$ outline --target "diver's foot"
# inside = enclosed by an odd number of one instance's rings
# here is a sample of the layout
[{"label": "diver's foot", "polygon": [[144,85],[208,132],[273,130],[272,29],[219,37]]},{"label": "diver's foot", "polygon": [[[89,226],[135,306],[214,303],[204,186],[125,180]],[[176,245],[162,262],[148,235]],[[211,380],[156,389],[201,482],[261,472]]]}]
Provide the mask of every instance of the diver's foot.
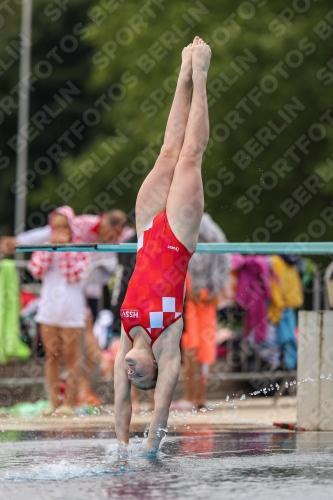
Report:
[{"label": "diver's foot", "polygon": [[209,46],[199,37],[195,37],[193,41],[192,52],[192,60],[193,78],[194,82],[196,78],[203,78],[201,77],[207,78],[207,73],[209,68],[211,56],[211,50]]},{"label": "diver's foot", "polygon": [[183,78],[184,81],[189,84],[192,85],[192,50],[193,44],[191,43],[183,49],[182,54],[182,61],[180,73],[180,78]]}]

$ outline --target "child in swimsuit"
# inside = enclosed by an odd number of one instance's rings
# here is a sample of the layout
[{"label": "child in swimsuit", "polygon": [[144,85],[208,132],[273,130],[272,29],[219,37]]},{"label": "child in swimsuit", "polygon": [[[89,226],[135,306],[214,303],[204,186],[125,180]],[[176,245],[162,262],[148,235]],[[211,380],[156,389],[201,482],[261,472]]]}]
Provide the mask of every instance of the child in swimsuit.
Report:
[{"label": "child in swimsuit", "polygon": [[[155,387],[154,410],[146,445],[148,451],[157,452],[163,434],[158,430],[166,427],[170,406],[179,375],[181,361],[179,344],[183,328],[182,316],[186,274],[189,261],[196,248],[204,203],[201,170],[202,158],[209,139],[209,125],[206,92],[206,83],[211,54],[210,47],[196,36],[193,42],[182,51],[182,63],[174,98],[166,128],[163,146],[154,167],[141,186],[136,203],[136,226],[138,237],[138,253],[136,265],[121,310],[122,328],[120,345],[115,364],[115,422],[118,441],[123,445],[129,443],[129,430],[132,411],[130,392],[131,384],[141,389],[147,390]],[[192,84],[193,92],[191,101]]]}]

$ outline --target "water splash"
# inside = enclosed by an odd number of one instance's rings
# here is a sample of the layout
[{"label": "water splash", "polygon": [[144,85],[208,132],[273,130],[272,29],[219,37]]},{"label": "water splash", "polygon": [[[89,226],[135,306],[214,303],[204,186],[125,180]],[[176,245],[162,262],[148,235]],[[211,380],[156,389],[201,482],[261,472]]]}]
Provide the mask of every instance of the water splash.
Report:
[{"label": "water splash", "polygon": [[157,430],[157,436],[160,437],[161,437],[161,434],[164,433],[164,435],[162,435],[162,439],[165,438],[168,432],[168,429],[167,428],[163,428],[159,426]]},{"label": "water splash", "polygon": [[141,455],[148,450],[146,450],[146,443],[147,439],[135,438],[137,439],[133,440],[128,444],[123,444],[119,445],[118,443],[113,443],[108,445],[105,450],[105,454],[111,458],[113,458],[117,460],[123,458],[127,458],[130,456],[136,456]]},{"label": "water splash", "polygon": [[145,439],[146,438],[148,437],[149,428],[149,424],[146,424],[145,429],[143,434]]},{"label": "water splash", "polygon": [[7,472],[3,477],[1,481],[13,481],[17,482],[36,481],[66,481],[72,479],[84,477],[94,477],[98,476],[116,474],[116,470],[87,468],[86,464],[85,466],[76,465],[71,463],[66,460],[62,460],[57,463],[32,465],[28,471],[23,473],[19,471],[14,473]]}]

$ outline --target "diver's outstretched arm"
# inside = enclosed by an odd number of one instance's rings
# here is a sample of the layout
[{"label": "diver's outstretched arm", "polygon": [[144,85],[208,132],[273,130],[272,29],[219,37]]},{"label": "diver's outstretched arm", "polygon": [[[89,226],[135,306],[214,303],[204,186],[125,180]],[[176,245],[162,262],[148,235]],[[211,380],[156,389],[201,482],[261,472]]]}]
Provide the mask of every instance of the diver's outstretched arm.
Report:
[{"label": "diver's outstretched arm", "polygon": [[158,377],[154,397],[155,406],[153,416],[150,424],[148,437],[146,447],[148,452],[157,452],[161,441],[165,434],[164,430],[167,426],[170,406],[180,373],[181,357],[179,343],[175,344],[169,348],[162,351],[158,361]]},{"label": "diver's outstretched arm", "polygon": [[120,345],[116,358],[114,372],[115,416],[115,428],[118,441],[120,445],[127,444],[129,443],[129,431],[132,412],[131,394],[131,384],[126,372],[125,361],[125,356],[131,347],[129,344],[129,340],[126,336],[125,332],[122,331]]}]

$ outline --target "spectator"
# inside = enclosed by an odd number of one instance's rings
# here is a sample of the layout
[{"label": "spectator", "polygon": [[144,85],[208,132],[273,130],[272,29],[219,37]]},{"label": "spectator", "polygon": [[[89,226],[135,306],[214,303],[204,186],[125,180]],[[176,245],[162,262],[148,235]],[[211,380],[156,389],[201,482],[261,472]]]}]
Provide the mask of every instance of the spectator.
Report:
[{"label": "spectator", "polygon": [[[86,215],[74,216],[71,221],[71,243],[100,243],[104,242],[115,243],[121,243],[134,235],[135,231],[127,225],[127,217],[125,212],[116,209],[99,215]],[[98,310],[98,304],[102,296],[103,285],[107,283],[117,264],[117,255],[113,253],[106,253],[91,254],[90,267],[85,282],[85,293],[95,320]],[[0,248],[5,253],[14,253],[16,245],[37,245],[45,243],[50,240],[52,233],[51,225],[47,224],[46,226],[23,232],[14,237],[5,237],[0,240]],[[91,389],[89,379],[81,372],[79,384],[80,388],[77,403],[96,404],[101,400]],[[86,367],[91,372],[93,363],[100,358],[92,332],[92,327],[86,329],[86,346],[88,351]],[[64,205],[57,210],[67,209],[72,210]]]},{"label": "spectator", "polygon": [[[120,235],[123,239],[133,235],[134,230],[126,226],[127,222],[127,218],[125,212],[118,210],[114,210],[98,215],[87,215],[74,216],[71,225],[72,243],[96,243],[119,242]],[[52,229],[49,223],[46,226],[26,231],[19,234],[15,237],[2,237],[0,247],[4,253],[9,254],[14,253],[16,245],[37,245],[42,244],[50,240],[52,233]]]},{"label": "spectator", "polygon": [[[69,252],[55,253],[44,251],[33,252],[29,267],[32,276],[43,280],[39,305],[36,320],[41,326],[41,336],[46,354],[46,377],[50,400],[50,408],[44,413],[52,415],[55,411],[63,415],[71,413],[75,403],[79,373],[79,340],[82,329],[86,324],[86,307],[82,281],[89,265],[89,259],[86,253],[80,252]],[[50,213],[49,224],[51,230],[50,243],[68,243],[72,241],[73,234],[72,225],[75,219],[75,215],[71,207],[62,207]],[[67,370],[67,377],[66,392],[63,404],[59,409],[59,391],[61,360],[61,354],[65,358]]]},{"label": "spectator", "polygon": [[[86,324],[84,344],[85,350],[84,362],[85,370],[80,367],[80,374],[78,382],[78,386],[76,400],[76,405],[85,405],[97,407],[102,405],[102,401],[98,395],[91,389],[90,377],[96,364],[101,367],[102,359],[102,352],[98,344],[98,342],[93,333],[93,319],[91,311],[88,306],[86,309]],[[89,374],[89,379],[86,375]]]},{"label": "spectator", "polygon": [[[190,261],[188,271],[186,298],[184,312],[184,331],[181,341],[184,369],[183,367],[185,393],[183,398],[171,404],[171,409],[182,409],[187,410],[192,408],[205,406],[206,398],[206,393],[210,372],[216,358],[217,312],[216,308],[219,294],[228,277],[229,267],[229,256],[225,254],[201,254],[195,253]],[[214,243],[218,242],[223,243],[227,241],[223,232],[208,214],[204,212],[200,226],[199,242]]]}]

